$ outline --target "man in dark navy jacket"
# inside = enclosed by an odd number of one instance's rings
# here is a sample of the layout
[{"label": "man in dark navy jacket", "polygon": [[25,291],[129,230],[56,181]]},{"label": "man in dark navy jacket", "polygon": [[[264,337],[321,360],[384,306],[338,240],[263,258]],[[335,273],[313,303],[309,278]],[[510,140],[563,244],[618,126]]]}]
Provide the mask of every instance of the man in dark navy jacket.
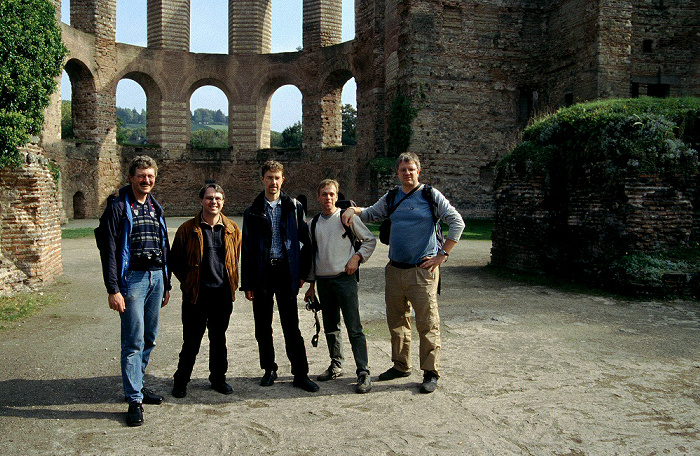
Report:
[{"label": "man in dark navy jacket", "polygon": [[309,392],[317,392],[318,386],[308,378],[309,368],[304,343],[299,326],[297,295],[303,278],[307,277],[311,262],[309,233],[301,203],[282,192],[281,188],[284,181],[282,164],[272,160],[264,163],[261,169],[261,178],[264,188],[244,214],[241,252],[241,288],[248,300],[252,301],[255,324],[255,335],[259,349],[261,367],[265,372],[260,382],[261,386],[271,386],[277,377],[277,368],[272,336],[273,296],[276,300],[285,341],[286,351],[294,378],[293,385]]},{"label": "man in dark navy jacket", "polygon": [[169,245],[163,209],[151,194],[157,175],[156,161],[147,156],[137,156],[132,160],[129,170],[129,185],[120,189],[118,195],[109,199],[95,234],[101,258],[104,282],[107,289],[109,307],[119,313],[121,320],[121,367],[125,399],[129,404],[126,423],[130,426],[140,426],[143,422],[143,404],[160,404],[164,399],[143,386],[144,373],[157,335],[160,311],[169,301],[170,273],[167,267]]}]

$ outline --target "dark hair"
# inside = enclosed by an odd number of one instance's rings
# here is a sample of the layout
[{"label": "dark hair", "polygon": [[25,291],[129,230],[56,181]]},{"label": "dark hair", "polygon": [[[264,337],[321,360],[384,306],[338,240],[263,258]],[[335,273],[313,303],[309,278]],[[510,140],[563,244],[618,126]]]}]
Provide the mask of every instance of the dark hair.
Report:
[{"label": "dark hair", "polygon": [[209,183],[202,187],[199,193],[199,196],[200,200],[203,199],[206,192],[208,188],[213,188],[217,193],[221,193],[223,199],[225,200],[225,193],[223,189],[219,184],[213,183]]},{"label": "dark hair", "polygon": [[415,153],[411,152],[405,152],[400,154],[396,161],[395,166],[395,171],[398,171],[399,166],[404,162],[414,162],[418,170],[422,169],[421,168],[420,159]]},{"label": "dark hair", "polygon": [[155,160],[149,156],[145,155],[141,155],[133,158],[130,164],[129,169],[129,176],[134,177],[137,169],[145,169],[152,168],[156,176],[158,172],[158,168]]},{"label": "dark hair", "polygon": [[261,170],[261,176],[264,176],[266,172],[270,171],[275,172],[284,172],[284,168],[282,164],[282,163],[279,162],[274,160],[268,160],[262,165]]}]

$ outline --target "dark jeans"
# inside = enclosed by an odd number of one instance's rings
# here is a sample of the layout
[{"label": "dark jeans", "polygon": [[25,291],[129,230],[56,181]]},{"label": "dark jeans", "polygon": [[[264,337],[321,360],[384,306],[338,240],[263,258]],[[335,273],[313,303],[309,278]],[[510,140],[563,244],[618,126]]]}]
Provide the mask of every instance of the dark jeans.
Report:
[{"label": "dark jeans", "polygon": [[330,356],[332,361],[339,366],[342,365],[343,358],[341,330],[340,326],[341,310],[356,364],[356,373],[365,372],[369,373],[366,339],[364,335],[359,312],[358,291],[358,285],[355,276],[344,274],[335,278],[317,278],[317,290],[322,309],[323,325]]},{"label": "dark jeans", "polygon": [[291,278],[288,266],[284,261],[279,265],[266,267],[263,272],[266,278],[266,288],[254,290],[253,310],[255,325],[255,337],[259,346],[260,367],[265,370],[277,370],[273,340],[272,322],[273,318],[273,295],[276,299],[279,315],[285,341],[286,354],[291,364],[291,372],[295,377],[308,375],[308,364],[304,342],[299,326],[298,310],[296,296],[292,296],[290,283]]},{"label": "dark jeans", "polygon": [[228,366],[226,340],[226,333],[233,307],[231,293],[228,286],[212,289],[204,287],[200,288],[197,303],[183,302],[182,311],[183,337],[183,343],[179,358],[178,367],[174,377],[176,384],[188,384],[205,330],[207,328],[210,345],[209,368],[210,373],[209,380],[213,383],[219,383],[224,382]]}]

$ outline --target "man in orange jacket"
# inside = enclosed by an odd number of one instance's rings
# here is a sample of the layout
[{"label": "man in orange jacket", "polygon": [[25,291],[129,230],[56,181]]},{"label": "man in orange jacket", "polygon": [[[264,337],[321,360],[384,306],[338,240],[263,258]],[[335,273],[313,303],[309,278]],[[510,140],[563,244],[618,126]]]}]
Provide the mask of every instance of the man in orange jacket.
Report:
[{"label": "man in orange jacket", "polygon": [[200,213],[180,226],[173,242],[169,264],[174,274],[178,278],[183,295],[182,313],[183,333],[183,343],[177,370],[174,376],[173,396],[179,398],[186,397],[187,388],[204,333],[207,328],[210,344],[209,379],[214,390],[223,394],[231,394],[233,390],[225,378],[228,367],[226,340],[226,334],[239,281],[238,260],[240,252],[241,230],[236,224],[221,213],[225,198],[223,189],[217,184],[211,183],[202,188],[199,194],[202,208]]}]

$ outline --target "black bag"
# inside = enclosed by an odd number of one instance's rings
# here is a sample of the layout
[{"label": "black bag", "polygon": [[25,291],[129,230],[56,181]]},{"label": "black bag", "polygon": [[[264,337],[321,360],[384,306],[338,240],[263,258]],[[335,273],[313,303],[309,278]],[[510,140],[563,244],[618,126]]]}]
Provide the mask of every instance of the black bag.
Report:
[{"label": "black bag", "polygon": [[412,190],[402,198],[399,202],[392,206],[393,201],[395,197],[398,192],[398,188],[390,190],[387,196],[387,202],[389,206],[387,217],[382,222],[379,229],[379,238],[381,243],[388,245],[390,240],[391,222],[390,217],[393,213],[404,200],[412,195],[420,186]]}]

